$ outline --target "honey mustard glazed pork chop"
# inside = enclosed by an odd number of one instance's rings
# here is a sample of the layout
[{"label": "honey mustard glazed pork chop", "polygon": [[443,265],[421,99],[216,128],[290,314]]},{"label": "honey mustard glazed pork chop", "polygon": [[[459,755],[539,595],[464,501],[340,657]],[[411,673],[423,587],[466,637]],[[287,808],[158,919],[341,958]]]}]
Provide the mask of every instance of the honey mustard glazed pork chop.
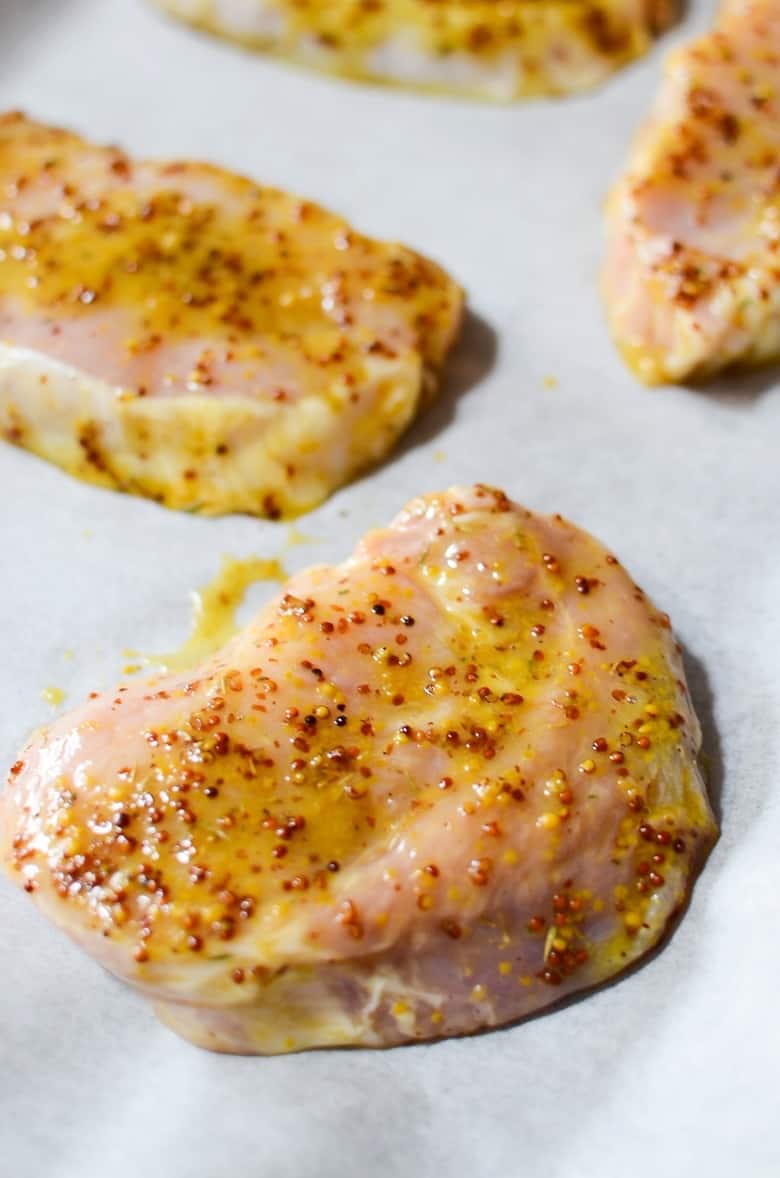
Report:
[{"label": "honey mustard glazed pork chop", "polygon": [[610,196],[608,249],[604,277],[604,291],[612,334],[632,370],[647,383],[703,378],[730,365],[765,363],[780,355],[780,0],[732,0],[723,6],[714,31],[672,53],[654,109],[637,138],[626,169]]},{"label": "honey mustard glazed pork chop", "polygon": [[93,146],[75,135],[11,114],[0,117],[0,435],[91,482],[153,498],[170,507],[208,513],[245,512],[275,517],[309,510],[341,484],[385,455],[436,390],[442,366],[460,325],[462,291],[439,267],[403,246],[373,242],[316,205],[202,163],[135,161],[118,149]]},{"label": "honey mustard glazed pork chop", "polygon": [[0,862],[41,910],[101,963],[149,997],[162,1021],[198,1045],[223,1052],[276,1053],[329,1045],[381,1046],[468,1032],[513,1020],[620,973],[658,943],[685,899],[717,832],[697,765],[700,735],[668,617],[655,608],[611,553],[563,518],[534,515],[491,488],[475,485],[413,500],[388,528],[367,534],[347,562],[300,572],[240,635],[198,669],[120,685],[53,723],[22,750],[0,798]]},{"label": "honey mustard glazed pork chop", "polygon": [[507,102],[518,97],[576,92],[593,86],[649,48],[655,36],[673,22],[679,9],[676,0],[431,0],[213,0],[155,0],[158,6],[190,23],[250,47],[268,51],[304,65],[353,78]]}]

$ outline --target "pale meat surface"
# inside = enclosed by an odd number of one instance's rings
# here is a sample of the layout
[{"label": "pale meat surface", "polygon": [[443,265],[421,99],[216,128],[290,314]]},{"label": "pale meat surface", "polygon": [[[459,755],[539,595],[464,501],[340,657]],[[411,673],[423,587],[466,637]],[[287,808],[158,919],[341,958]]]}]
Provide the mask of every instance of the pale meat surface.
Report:
[{"label": "pale meat surface", "polygon": [[494,490],[476,485],[414,500],[387,529],[369,533],[343,565],[302,571],[222,652],[193,672],[125,683],[36,734],[15,762],[0,801],[0,862],[43,911],[104,965],[151,997],[162,1020],[199,1045],[224,1052],[273,1053],[334,1044],[383,1045],[467,1032],[519,1018],[620,972],[657,943],[684,902],[716,830],[696,761],[700,735],[668,617],[655,609],[612,554],[563,518],[533,515]]},{"label": "pale meat surface", "polygon": [[631,368],[648,383],[699,378],[733,364],[754,364],[776,359],[780,352],[780,9],[778,0],[737,0],[724,6],[713,32],[671,54],[654,111],[638,135],[625,172],[611,194],[604,291],[612,334]]},{"label": "pale meat surface", "polygon": [[679,9],[675,0],[501,0],[361,0],[302,0],[154,0],[160,7],[188,22],[251,47],[270,51],[299,63],[357,79],[456,93],[497,101],[542,94],[562,94],[587,89],[647,50],[656,34],[670,24]]},{"label": "pale meat surface", "polygon": [[11,114],[0,117],[0,434],[92,482],[155,498],[168,506],[190,511],[293,515],[310,508],[357,472],[382,458],[432,395],[462,314],[462,291],[438,266],[403,246],[373,242],[313,203],[199,162],[135,162],[119,149],[94,146],[75,135]]}]

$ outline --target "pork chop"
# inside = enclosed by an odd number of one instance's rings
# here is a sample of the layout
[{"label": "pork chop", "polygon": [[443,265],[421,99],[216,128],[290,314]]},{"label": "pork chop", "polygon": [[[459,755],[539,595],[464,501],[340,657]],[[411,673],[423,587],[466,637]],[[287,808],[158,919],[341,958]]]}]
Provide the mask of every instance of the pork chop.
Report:
[{"label": "pork chop", "polygon": [[674,20],[679,7],[673,0],[501,0],[334,0],[326,4],[307,0],[155,0],[166,11],[204,29],[255,48],[270,51],[302,64],[355,78],[506,101],[523,96],[570,93],[593,86],[632,59],[646,52],[654,37]]},{"label": "pork chop", "polygon": [[152,497],[168,506],[190,511],[293,515],[312,507],[362,468],[384,456],[432,394],[461,316],[462,292],[437,266],[402,246],[373,242],[316,205],[205,164],[135,162],[118,149],[92,146],[76,136],[12,114],[0,117],[0,434],[91,482]]},{"label": "pork chop", "polygon": [[611,553],[560,516],[535,516],[491,488],[476,486],[414,500],[387,529],[368,534],[345,564],[302,571],[223,652],[193,671],[126,683],[55,722],[23,749],[0,799],[0,862],[49,917],[109,969],[148,995],[164,1022],[200,1046],[226,1052],[271,1053],[336,1044],[376,1046],[467,1032],[512,1020],[619,973],[657,943],[683,903],[716,831],[696,762],[700,736],[668,617],[656,610]]},{"label": "pork chop", "polygon": [[735,0],[724,7],[713,32],[671,54],[654,112],[639,134],[625,171],[609,200],[609,239],[603,289],[613,336],[631,368],[646,383],[700,378],[735,363],[754,364],[776,359],[780,351],[780,9],[778,0]]}]

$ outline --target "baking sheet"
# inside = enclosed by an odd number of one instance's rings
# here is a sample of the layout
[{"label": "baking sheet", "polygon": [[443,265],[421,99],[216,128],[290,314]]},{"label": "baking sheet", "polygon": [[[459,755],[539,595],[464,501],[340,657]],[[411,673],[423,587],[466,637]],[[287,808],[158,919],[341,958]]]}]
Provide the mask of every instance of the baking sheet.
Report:
[{"label": "baking sheet", "polygon": [[620,983],[521,1025],[464,1040],[385,1051],[329,1051],[266,1060],[209,1056],[157,1025],[148,1007],[49,928],[22,894],[0,884],[0,1174],[22,1178],[226,1178],[233,1173],[281,1178],[460,1178],[610,1178],[690,1175],[759,1178],[780,1173],[780,1141],[775,1133],[780,1052],[776,992],[780,967],[777,665],[780,654],[779,370],[722,382],[706,390],[642,390],[624,370],[607,339],[596,294],[603,194],[655,86],[667,46],[708,23],[712,6],[703,0],[651,56],[587,98],[502,109],[358,88],[252,57],[168,23],[137,0],[7,0],[0,4],[0,103],[146,154],[205,157],[318,199],[373,234],[405,240],[442,261],[469,288],[472,314],[448,391],[388,462],[297,524],[311,541],[291,547],[287,526],[238,518],[206,521],[84,486],[21,451],[0,447],[3,684],[0,757],[8,765],[30,729],[53,714],[40,692],[51,684],[67,691],[66,706],[120,677],[123,649],[170,650],[187,632],[189,591],[213,577],[222,554],[280,556],[288,569],[345,556],[364,528],[387,520],[410,496],[458,481],[490,480],[536,510],[563,512],[611,545],[673,621],[685,649],[723,834],[696,889],[690,911],[662,953]]}]

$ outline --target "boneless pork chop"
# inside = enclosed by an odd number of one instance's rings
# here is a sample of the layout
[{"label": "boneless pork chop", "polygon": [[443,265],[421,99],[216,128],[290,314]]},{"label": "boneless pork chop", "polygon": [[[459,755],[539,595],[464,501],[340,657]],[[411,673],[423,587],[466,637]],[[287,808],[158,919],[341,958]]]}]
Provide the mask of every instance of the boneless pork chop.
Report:
[{"label": "boneless pork chop", "polygon": [[265,0],[155,0],[161,7],[189,22],[249,46],[268,50],[303,64],[356,78],[471,95],[504,102],[521,96],[575,92],[597,84],[616,69],[647,50],[655,35],[671,23],[679,9],[676,0],[457,0]]},{"label": "boneless pork chop", "polygon": [[22,750],[0,801],[0,861],[45,913],[112,971],[146,993],[165,1022],[198,1045],[226,1052],[271,1053],[332,1044],[385,1045],[469,1031],[511,1020],[618,973],[655,945],[682,904],[716,832],[696,760],[700,737],[670,625],[603,546],[565,520],[532,515],[493,489],[476,486],[414,500],[387,529],[368,534],[344,565],[303,571],[222,653],[191,673],[126,684],[57,721]]},{"label": "boneless pork chop", "polygon": [[136,163],[118,149],[92,146],[76,136],[12,114],[0,118],[0,434],[90,481],[152,497],[172,507],[213,513],[239,511],[276,516],[309,509],[356,472],[384,455],[435,390],[438,376],[459,324],[463,295],[440,268],[404,247],[371,241],[316,205],[201,163]]},{"label": "boneless pork chop", "polygon": [[709,374],[732,363],[755,363],[777,358],[780,348],[780,0],[734,0],[723,8],[714,32],[672,53],[654,112],[637,139],[625,174],[613,191],[609,205],[609,241],[604,286],[612,333],[631,367],[645,382],[677,381]]}]

